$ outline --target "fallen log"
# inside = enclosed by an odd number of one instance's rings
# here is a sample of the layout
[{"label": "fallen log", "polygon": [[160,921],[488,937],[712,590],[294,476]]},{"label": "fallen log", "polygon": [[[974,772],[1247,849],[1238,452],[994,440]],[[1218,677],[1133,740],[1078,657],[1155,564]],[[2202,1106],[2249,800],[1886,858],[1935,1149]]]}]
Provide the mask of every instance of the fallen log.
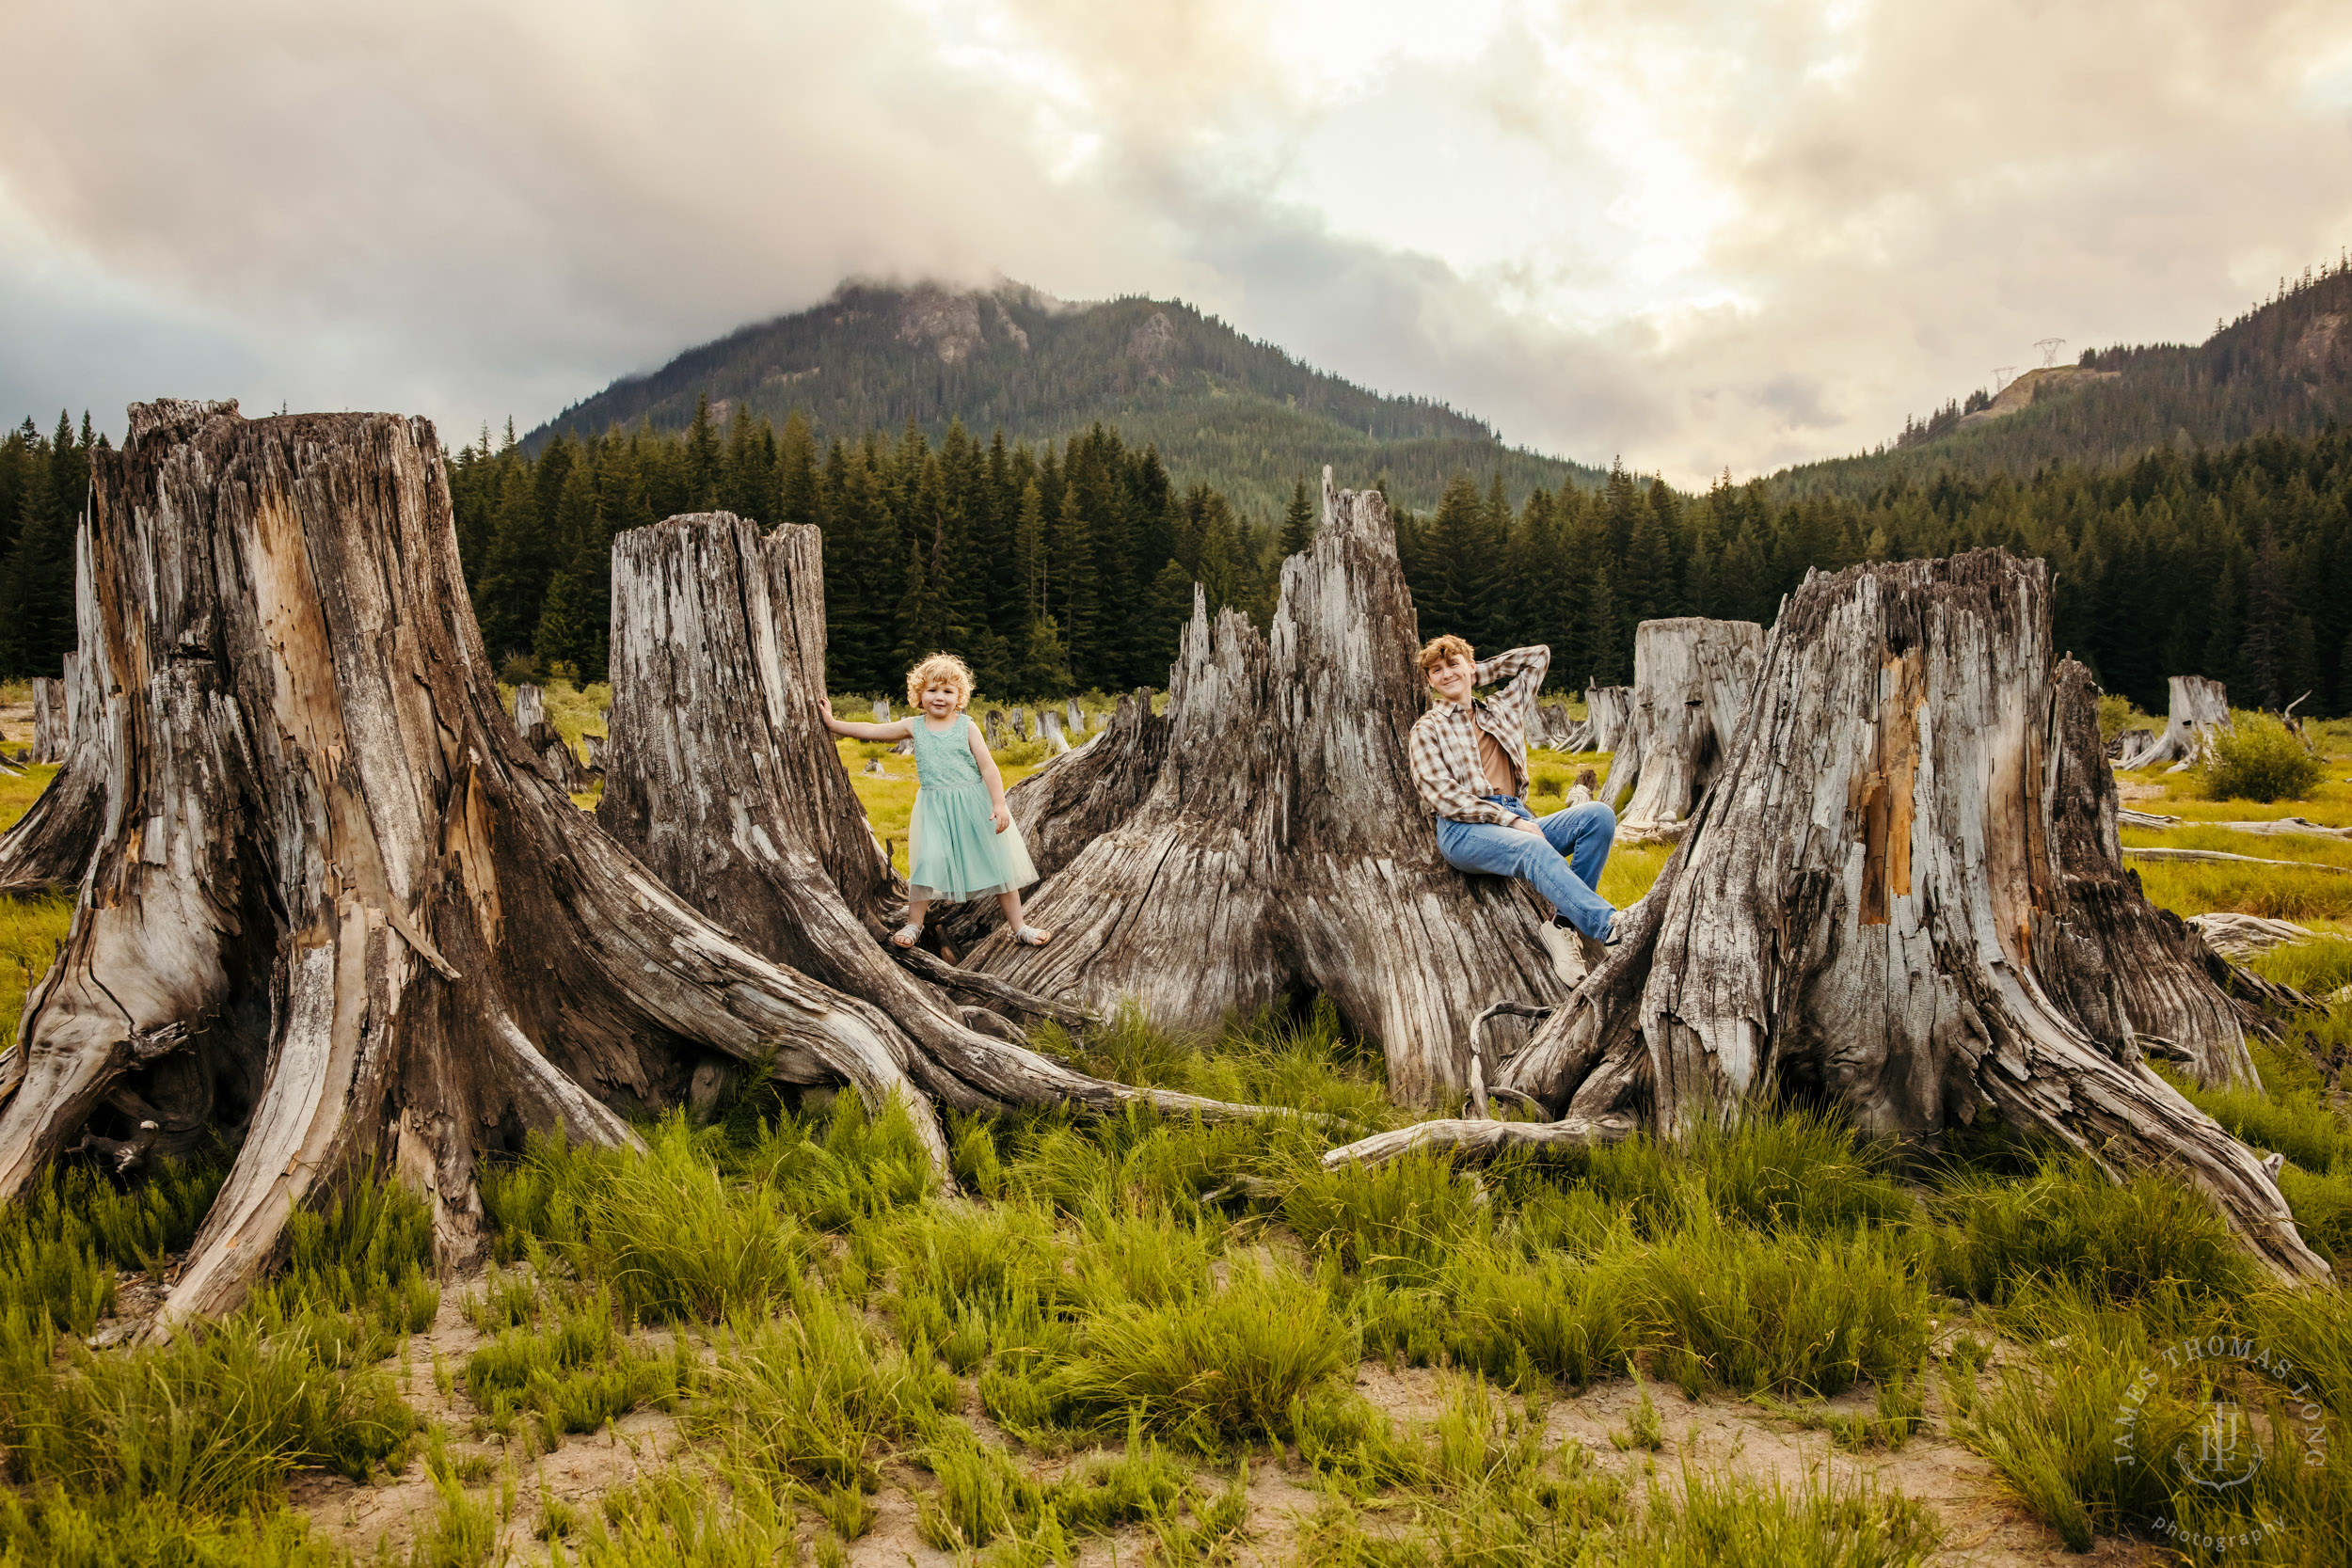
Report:
[{"label": "fallen log", "polygon": [[1043,880],[1031,918],[1058,933],[1049,947],[1018,948],[996,927],[965,955],[968,964],[1031,990],[1106,1009],[1127,996],[1172,1025],[1205,1028],[1312,990],[1330,998],[1350,1028],[1381,1042],[1396,1097],[1426,1105],[1470,1088],[1474,1014],[1497,996],[1555,1000],[1566,993],[1541,908],[1516,884],[1455,872],[1438,858],[1432,823],[1412,784],[1405,740],[1425,700],[1414,659],[1418,628],[1385,499],[1377,491],[1338,492],[1326,472],[1323,524],[1311,546],[1285,561],[1269,638],[1230,608],[1212,622],[1198,592],[1163,715],[1129,699],[1101,736],[1014,785],[1009,799]]},{"label": "fallen log", "polygon": [[2234,962],[2276,947],[2316,940],[2319,933],[2297,924],[2233,911],[2217,911],[2187,917],[2185,923],[2221,957]]},{"label": "fallen log", "polygon": [[2352,839],[2352,827],[2328,827],[2299,816],[2252,820],[2190,820],[2180,816],[2126,810],[2119,812],[2119,827],[2163,831],[2185,826],[2226,831],[2258,836],[2307,836]]},{"label": "fallen log", "polygon": [[2156,847],[2125,847],[2122,853],[2131,858],[2143,860],[2232,863],[2337,873],[2352,873],[2352,866],[2312,862],[2289,861],[2249,856],[2224,851]]},{"label": "fallen log", "polygon": [[2150,743],[2127,752],[2114,763],[2120,770],[2137,770],[2165,763],[2186,765],[2201,760],[2213,732],[2232,728],[2225,689],[2221,683],[2198,676],[2172,676],[2169,682],[2169,716],[2165,730]]},{"label": "fallen log", "polygon": [[2325,1279],[2328,1266],[2303,1243],[2269,1171],[2144,1063],[2142,1038],[2209,1082],[2249,1081],[2242,1004],[2224,994],[2203,944],[2143,899],[2113,849],[2113,784],[2096,736],[2096,688],[2072,660],[2053,672],[2046,566],[1982,550],[1947,561],[1874,563],[1809,578],[1788,600],[1768,641],[1755,695],[1718,780],[1648,897],[1628,913],[1622,942],[1500,1074],[1498,1087],[1528,1095],[1571,1124],[1643,1116],[1665,1138],[1734,1121],[1788,1092],[1836,1102],[1865,1132],[1926,1137],[1984,1113],[2090,1155],[2112,1172],[2143,1165],[2174,1171],[2203,1193],[2250,1249],[2282,1277]]}]

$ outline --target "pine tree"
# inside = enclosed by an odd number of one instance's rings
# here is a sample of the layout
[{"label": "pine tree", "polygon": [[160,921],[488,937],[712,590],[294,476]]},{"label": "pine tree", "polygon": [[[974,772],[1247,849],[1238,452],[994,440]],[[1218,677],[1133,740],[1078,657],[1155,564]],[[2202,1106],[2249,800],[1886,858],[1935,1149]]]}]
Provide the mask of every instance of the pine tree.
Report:
[{"label": "pine tree", "polygon": [[779,443],[778,465],[778,492],[773,514],[776,523],[822,524],[821,490],[817,446],[806,419],[797,407],[787,416]]},{"label": "pine tree", "polygon": [[558,665],[568,666],[582,685],[605,679],[609,658],[612,534],[601,514],[589,464],[583,460],[569,468],[558,503],[555,538],[564,562],[551,579],[534,638],[534,651],[545,673],[554,675]]},{"label": "pine tree", "polygon": [[87,485],[87,452],[76,445],[72,427],[61,410],[56,431],[44,451],[37,451],[20,504],[14,541],[0,566],[0,666],[21,675],[60,675],[63,657],[77,645],[73,596],[73,534]]},{"label": "pine tree", "polygon": [[1311,547],[1318,526],[1318,520],[1310,500],[1303,476],[1295,481],[1292,497],[1284,514],[1279,546],[1279,554],[1284,558],[1300,553]]},{"label": "pine tree", "polygon": [[1065,482],[1058,514],[1048,521],[1046,551],[1051,582],[1043,599],[1073,669],[1083,673],[1100,669],[1095,641],[1094,550],[1078,483]]},{"label": "pine tree", "polygon": [[1146,655],[1157,676],[1138,683],[1164,689],[1168,684],[1169,673],[1179,654],[1183,630],[1191,618],[1194,597],[1194,578],[1171,556],[1154,577],[1150,596],[1148,621],[1151,637]]},{"label": "pine tree", "polygon": [[683,461],[684,502],[681,511],[700,513],[717,508],[722,465],[719,436],[710,414],[708,393],[698,393],[695,412],[686,431],[680,452]]},{"label": "pine tree", "polygon": [[1050,615],[1034,618],[1028,628],[1017,680],[1018,693],[1028,700],[1044,700],[1059,697],[1075,689],[1069,658],[1056,620]]}]

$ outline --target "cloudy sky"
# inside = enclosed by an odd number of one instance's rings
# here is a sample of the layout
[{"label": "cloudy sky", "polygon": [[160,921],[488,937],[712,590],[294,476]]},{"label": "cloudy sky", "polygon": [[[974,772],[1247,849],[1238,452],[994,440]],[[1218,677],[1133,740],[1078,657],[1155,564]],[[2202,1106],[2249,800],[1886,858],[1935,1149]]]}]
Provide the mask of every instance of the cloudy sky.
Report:
[{"label": "cloudy sky", "polygon": [[609,380],[742,323],[814,304],[846,275],[1023,279],[1066,298],[1176,294],[1349,378],[1477,411],[1513,442],[1693,481],[1861,449],[2003,366],[2039,363],[2033,344],[2192,340],[2352,240],[2352,8],[2338,0],[1463,0],[1411,6],[1378,0],[906,0],[321,6],[314,0],[12,5],[0,76],[0,417],[87,406],[117,431],[125,401],[160,393],[240,397],[247,407],[383,407],[431,414],[455,437],[511,415],[526,427]]}]

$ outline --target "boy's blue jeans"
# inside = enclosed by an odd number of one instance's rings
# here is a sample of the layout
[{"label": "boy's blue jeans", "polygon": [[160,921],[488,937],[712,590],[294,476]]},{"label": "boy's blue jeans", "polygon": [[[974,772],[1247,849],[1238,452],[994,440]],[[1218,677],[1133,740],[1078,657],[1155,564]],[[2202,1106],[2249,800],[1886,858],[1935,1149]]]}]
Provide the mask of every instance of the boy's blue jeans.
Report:
[{"label": "boy's blue jeans", "polygon": [[1593,891],[1613,844],[1616,817],[1607,802],[1593,801],[1562,809],[1537,820],[1516,797],[1485,796],[1519,818],[1539,822],[1540,834],[1498,825],[1438,818],[1438,847],[1445,861],[1461,870],[1517,878],[1529,883],[1580,931],[1597,940],[1604,938],[1615,909]]}]

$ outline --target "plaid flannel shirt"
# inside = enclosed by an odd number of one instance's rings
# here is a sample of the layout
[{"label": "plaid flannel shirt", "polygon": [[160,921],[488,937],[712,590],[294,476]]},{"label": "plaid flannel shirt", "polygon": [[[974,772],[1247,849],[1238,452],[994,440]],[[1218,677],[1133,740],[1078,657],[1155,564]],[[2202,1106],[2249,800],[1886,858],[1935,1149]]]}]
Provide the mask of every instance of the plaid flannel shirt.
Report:
[{"label": "plaid flannel shirt", "polygon": [[1512,815],[1483,798],[1489,790],[1479,754],[1477,733],[1481,727],[1498,740],[1511,763],[1518,796],[1524,799],[1529,776],[1524,744],[1525,723],[1535,705],[1549,664],[1549,648],[1538,644],[1512,650],[1476,664],[1475,682],[1482,687],[1504,679],[1508,683],[1486,701],[1461,705],[1439,701],[1416,722],[1409,738],[1409,759],[1420,796],[1440,818],[1507,825]]}]

